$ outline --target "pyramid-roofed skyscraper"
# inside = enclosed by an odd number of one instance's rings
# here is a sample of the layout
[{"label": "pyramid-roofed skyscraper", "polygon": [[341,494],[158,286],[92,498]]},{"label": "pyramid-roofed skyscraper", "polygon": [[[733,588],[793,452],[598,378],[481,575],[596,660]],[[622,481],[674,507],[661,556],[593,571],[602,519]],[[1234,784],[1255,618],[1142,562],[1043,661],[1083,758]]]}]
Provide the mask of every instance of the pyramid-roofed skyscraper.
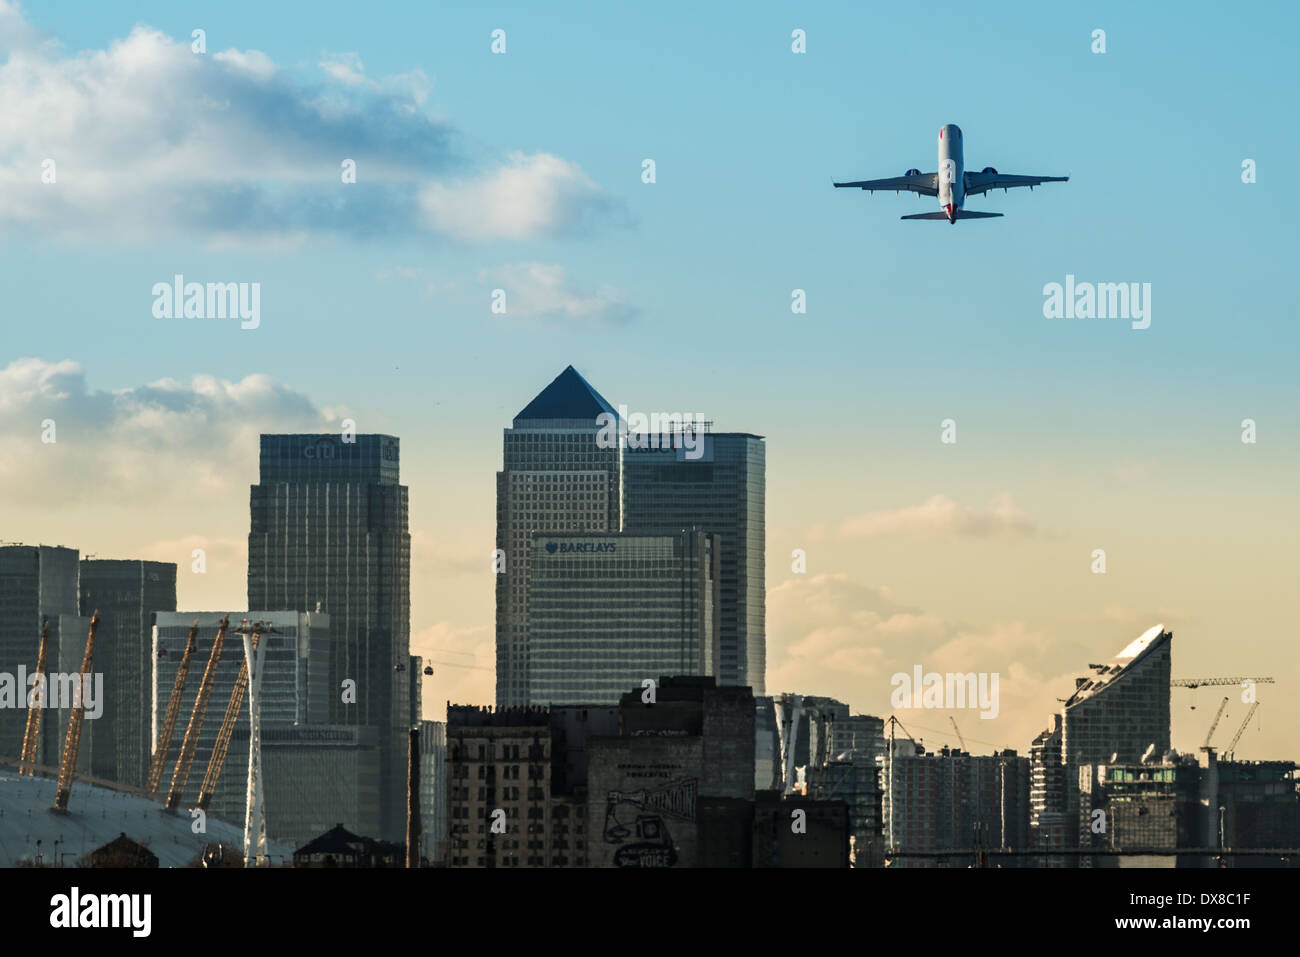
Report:
[{"label": "pyramid-roofed skyscraper", "polygon": [[528,705],[529,654],[528,643],[528,596],[530,535],[538,531],[603,532],[620,530],[620,450],[618,441],[603,449],[597,442],[602,414],[617,416],[616,410],[570,365],[516,415],[510,428],[504,431],[503,469],[497,473],[497,548],[505,557],[496,582],[497,707]]},{"label": "pyramid-roofed skyscraper", "polygon": [[521,420],[578,420],[593,424],[600,414],[618,415],[616,411],[570,364],[540,393],[521,410],[514,419],[514,426],[519,428]]}]

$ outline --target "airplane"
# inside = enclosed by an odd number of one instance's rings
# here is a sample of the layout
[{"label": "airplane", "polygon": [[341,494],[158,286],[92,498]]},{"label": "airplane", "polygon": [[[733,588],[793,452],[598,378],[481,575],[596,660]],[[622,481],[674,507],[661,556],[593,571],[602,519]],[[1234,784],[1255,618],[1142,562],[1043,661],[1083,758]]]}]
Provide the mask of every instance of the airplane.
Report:
[{"label": "airplane", "polygon": [[944,211],[902,216],[903,220],[946,220],[955,225],[956,220],[1002,217],[1002,213],[965,210],[963,206],[967,197],[982,194],[992,189],[1025,186],[1031,188],[1045,182],[1069,181],[1067,177],[1000,174],[994,167],[986,167],[980,172],[963,172],[963,137],[960,129],[955,124],[947,124],[940,129],[938,143],[938,172],[924,173],[915,168],[907,170],[903,176],[883,179],[832,183],[836,188],[858,188],[872,192],[876,190],[910,190],[922,196],[937,196]]}]

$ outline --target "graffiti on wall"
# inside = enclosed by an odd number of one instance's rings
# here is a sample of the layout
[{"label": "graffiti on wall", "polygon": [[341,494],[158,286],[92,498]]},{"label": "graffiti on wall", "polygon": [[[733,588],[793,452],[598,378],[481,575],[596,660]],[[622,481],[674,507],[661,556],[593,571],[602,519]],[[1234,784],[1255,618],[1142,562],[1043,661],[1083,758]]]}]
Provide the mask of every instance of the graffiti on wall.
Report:
[{"label": "graffiti on wall", "polygon": [[657,787],[647,787],[629,791],[611,790],[607,792],[606,812],[603,836],[606,843],[617,846],[614,856],[614,865],[620,867],[671,867],[677,863],[678,855],[668,824],[671,819],[694,823],[698,785],[698,778],[682,778]]}]

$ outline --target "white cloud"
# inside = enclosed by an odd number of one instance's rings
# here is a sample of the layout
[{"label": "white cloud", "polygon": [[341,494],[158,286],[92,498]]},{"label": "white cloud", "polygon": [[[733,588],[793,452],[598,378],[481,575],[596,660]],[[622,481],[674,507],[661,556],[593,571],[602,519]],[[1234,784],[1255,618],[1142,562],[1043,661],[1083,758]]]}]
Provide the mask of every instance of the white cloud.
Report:
[{"label": "white cloud", "polygon": [[340,81],[349,85],[360,85],[366,82],[364,74],[364,67],[360,58],[356,53],[344,53],[333,55],[322,60],[319,65],[327,74]]},{"label": "white cloud", "polygon": [[31,26],[23,15],[20,5],[6,0],[0,0],[0,53],[6,53],[16,49],[29,49],[48,42]]},{"label": "white cloud", "polygon": [[[948,716],[953,715],[976,751],[988,752],[988,745],[1017,748],[1023,753],[1057,706],[1054,698],[1073,689],[1073,676],[1080,667],[1077,649],[1013,620],[975,629],[897,602],[887,587],[870,587],[841,574],[793,577],[767,593],[768,694],[791,692],[829,696],[849,704],[855,712],[887,716],[891,713],[891,678],[898,673],[911,674],[917,664],[926,672],[999,673],[997,718],[981,719],[975,709],[933,712],[904,709],[896,712],[906,727],[932,745],[953,742]],[[1107,634],[1099,640],[1098,654],[1122,644],[1124,636]]]},{"label": "white cloud", "polygon": [[1032,537],[1038,534],[1038,525],[1018,507],[1010,495],[1005,493],[996,497],[984,508],[964,506],[943,495],[932,496],[919,506],[874,511],[846,520],[840,528],[840,537],[857,538],[891,535],[909,535],[923,537]]},{"label": "white cloud", "polygon": [[421,189],[419,203],[428,225],[436,231],[464,240],[529,239],[553,233],[581,233],[598,221],[624,218],[622,207],[603,192],[576,164],[547,153],[530,155],[511,153],[506,163],[480,177],[451,184],[432,183]]},{"label": "white cloud", "polygon": [[507,312],[499,318],[517,318],[574,323],[626,323],[637,316],[638,310],[627,302],[617,291],[605,285],[589,292],[578,285],[562,266],[537,263],[517,263],[481,271],[479,279],[505,291]]},{"label": "white cloud", "polygon": [[[311,400],[263,374],[252,374],[236,381],[201,374],[184,383],[168,377],[146,385],[109,392],[90,390],[81,365],[70,360],[51,362],[24,357],[0,369],[0,446],[12,452],[0,457],[0,501],[57,506],[73,501],[93,505],[154,505],[236,494],[257,476],[258,435],[262,432],[334,430],[340,420],[316,407]],[[54,419],[55,443],[41,442],[44,420]]]},{"label": "white cloud", "polygon": [[247,74],[259,81],[265,82],[273,77],[277,71],[277,67],[269,57],[260,51],[253,50],[243,51],[232,49],[213,54],[214,59],[234,69]]},{"label": "white cloud", "polygon": [[[231,49],[208,55],[193,54],[188,37],[180,41],[144,25],[104,49],[69,55],[37,37],[17,8],[0,0],[0,50],[10,52],[0,71],[0,229],[16,236],[32,232],[72,240],[144,242],[189,235],[220,245],[293,245],[317,233],[369,238],[430,231],[456,239],[523,238],[576,232],[623,217],[623,205],[602,192],[577,165],[548,154],[512,156],[508,164],[476,180],[459,150],[460,132],[424,109],[431,82],[421,70],[372,79],[356,54],[335,54],[320,61],[318,75],[305,79],[260,51]],[[341,182],[343,160],[356,161],[357,183]],[[54,161],[55,183],[41,182],[46,159]],[[441,182],[453,174],[462,180],[452,186]]]}]

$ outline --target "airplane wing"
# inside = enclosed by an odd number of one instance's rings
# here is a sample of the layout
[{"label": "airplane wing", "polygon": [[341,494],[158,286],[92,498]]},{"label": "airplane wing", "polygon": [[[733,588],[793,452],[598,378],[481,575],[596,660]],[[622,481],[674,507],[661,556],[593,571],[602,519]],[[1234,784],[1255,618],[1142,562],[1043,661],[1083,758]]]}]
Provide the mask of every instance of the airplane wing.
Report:
[{"label": "airplane wing", "polygon": [[894,191],[911,191],[924,196],[937,196],[937,174],[933,172],[927,173],[919,173],[882,179],[848,182],[836,182],[832,184],[838,188],[857,188],[873,192],[877,190]]},{"label": "airplane wing", "polygon": [[1038,176],[1003,174],[995,172],[965,172],[964,177],[966,195],[976,195],[985,193],[989,190],[999,188],[1006,189],[1025,186],[1032,187],[1047,182],[1068,181],[1068,177]]}]

